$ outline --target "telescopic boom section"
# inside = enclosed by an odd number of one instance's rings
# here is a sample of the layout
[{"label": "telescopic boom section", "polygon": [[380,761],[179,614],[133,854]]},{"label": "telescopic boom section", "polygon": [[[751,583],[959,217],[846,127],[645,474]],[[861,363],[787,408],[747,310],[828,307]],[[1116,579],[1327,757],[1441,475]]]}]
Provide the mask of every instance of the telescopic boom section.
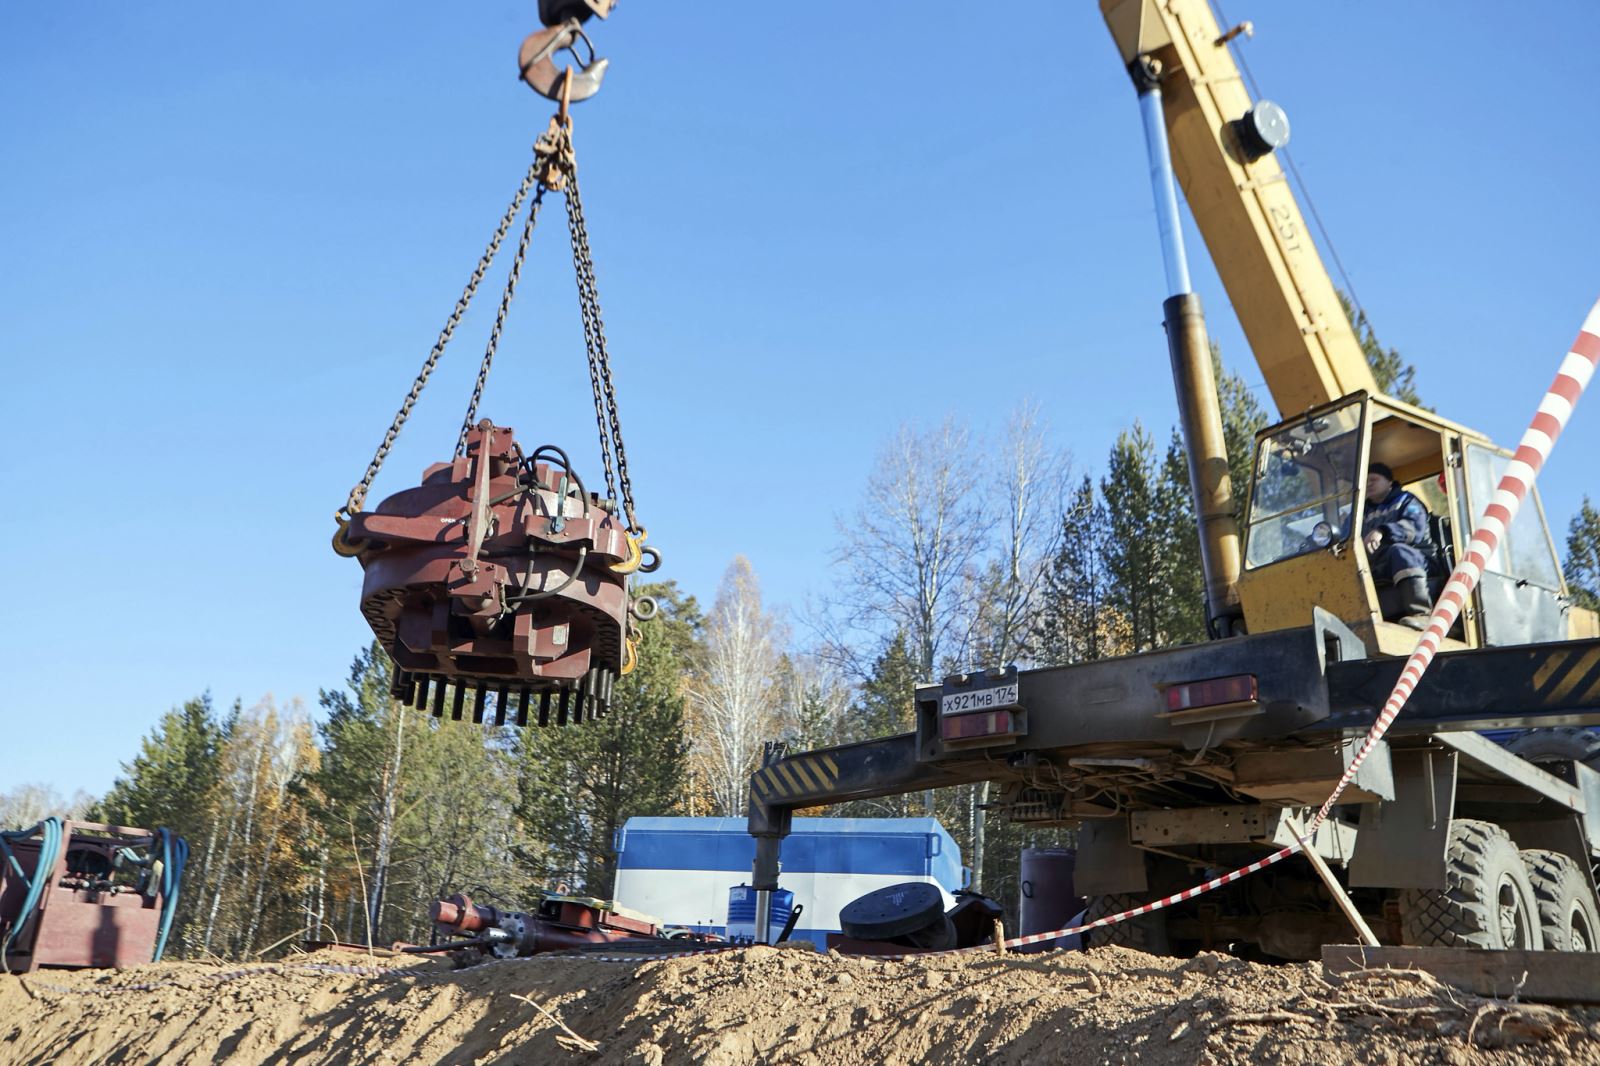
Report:
[{"label": "telescopic boom section", "polygon": [[1272,149],[1287,141],[1287,122],[1274,104],[1252,102],[1207,0],[1100,0],[1103,15],[1130,71],[1151,59],[1159,63],[1160,96],[1175,171],[1193,215],[1280,413],[1287,417],[1358,391],[1378,393],[1377,385]]}]

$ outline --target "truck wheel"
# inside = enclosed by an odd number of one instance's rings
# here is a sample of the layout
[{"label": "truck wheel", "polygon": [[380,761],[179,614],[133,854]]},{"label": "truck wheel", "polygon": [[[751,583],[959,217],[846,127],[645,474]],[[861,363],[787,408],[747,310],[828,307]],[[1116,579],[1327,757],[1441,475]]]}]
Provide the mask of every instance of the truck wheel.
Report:
[{"label": "truck wheel", "polygon": [[1580,727],[1562,726],[1527,730],[1509,739],[1505,745],[1506,750],[1534,763],[1546,763],[1556,761],[1578,761],[1600,770],[1600,734]]},{"label": "truck wheel", "polygon": [[[1134,917],[1112,925],[1092,930],[1085,934],[1085,942],[1092,947],[1111,945],[1125,947],[1157,955],[1169,955],[1171,951],[1166,922],[1165,910]],[[1090,897],[1084,920],[1089,922],[1137,907],[1157,897],[1129,894]]]},{"label": "truck wheel", "polygon": [[1457,819],[1450,826],[1446,863],[1448,884],[1445,889],[1404,889],[1400,895],[1404,939],[1407,945],[1537,950],[1544,946],[1536,900],[1527,868],[1514,843],[1502,828],[1485,820]]},{"label": "truck wheel", "polygon": [[1549,950],[1590,952],[1600,949],[1600,915],[1590,877],[1572,858],[1562,853],[1545,850],[1525,850],[1520,853],[1529,873],[1545,948]]}]

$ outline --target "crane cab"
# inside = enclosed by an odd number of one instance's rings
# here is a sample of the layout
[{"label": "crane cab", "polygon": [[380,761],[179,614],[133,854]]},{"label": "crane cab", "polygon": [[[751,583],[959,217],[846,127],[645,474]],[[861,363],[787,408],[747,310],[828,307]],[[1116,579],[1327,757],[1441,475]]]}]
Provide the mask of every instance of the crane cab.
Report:
[{"label": "crane cab", "polygon": [[[1361,517],[1366,506],[1365,473],[1370,462],[1383,462],[1394,471],[1396,484],[1412,493],[1428,507],[1434,551],[1428,585],[1435,600],[1512,456],[1482,435],[1397,400],[1358,392],[1262,431],[1257,437],[1250,489],[1243,520],[1243,565],[1237,586],[1247,628],[1258,633],[1304,625],[1308,601],[1334,613],[1379,654],[1403,655],[1414,647],[1418,632],[1387,619],[1397,615],[1394,589],[1375,582],[1361,535]],[[1572,608],[1537,490],[1531,492],[1444,645],[1448,649],[1543,642],[1598,635],[1594,613]]]}]

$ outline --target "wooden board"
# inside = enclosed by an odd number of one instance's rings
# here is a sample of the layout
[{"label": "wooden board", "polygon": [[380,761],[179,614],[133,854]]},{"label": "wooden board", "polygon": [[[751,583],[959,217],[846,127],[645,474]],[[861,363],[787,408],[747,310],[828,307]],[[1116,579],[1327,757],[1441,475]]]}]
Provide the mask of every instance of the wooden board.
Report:
[{"label": "wooden board", "polygon": [[1327,945],[1321,950],[1324,974],[1339,975],[1384,968],[1426,971],[1443,983],[1483,996],[1555,1003],[1600,1004],[1600,953],[1477,949],[1464,948]]}]

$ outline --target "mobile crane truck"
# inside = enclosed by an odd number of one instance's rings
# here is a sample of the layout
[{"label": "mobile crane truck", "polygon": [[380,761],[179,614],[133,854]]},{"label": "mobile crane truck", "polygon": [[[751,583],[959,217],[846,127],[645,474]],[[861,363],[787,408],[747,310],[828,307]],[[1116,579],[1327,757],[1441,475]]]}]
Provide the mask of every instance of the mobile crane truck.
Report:
[{"label": "mobile crane truck", "polygon": [[[1165,319],[1202,549],[1210,642],[1032,671],[1009,667],[955,675],[916,689],[913,733],[772,758],[753,775],[748,828],[756,840],[753,886],[761,893],[778,888],[781,848],[794,809],[986,780],[1000,783],[999,807],[1013,824],[1078,828],[1077,890],[1091,896],[1090,917],[1113,915],[1252,861],[1301,837],[1300,810],[1320,804],[1338,783],[1393,687],[1419,634],[1397,621],[1396,589],[1378,584],[1360,531],[1369,463],[1381,463],[1429,506],[1432,538],[1452,566],[1512,456],[1481,434],[1380,392],[1275,156],[1289,135],[1282,109],[1250,97],[1228,45],[1247,27],[1220,28],[1206,0],[1101,0],[1101,10],[1139,95],[1168,284]],[[1310,862],[1284,861],[1197,898],[1099,929],[1095,940],[1178,954],[1215,946],[1284,959],[1310,959],[1363,923],[1384,943],[1592,951],[1600,939],[1593,864],[1600,855],[1600,774],[1583,762],[1600,747],[1583,727],[1600,724],[1600,622],[1570,603],[1538,497],[1531,493],[1401,716],[1360,766],[1330,818],[1304,844]],[[1201,306],[1189,284],[1174,182],[1186,198],[1283,420],[1257,436],[1249,491],[1237,520]],[[1519,730],[1508,747],[1480,735],[1483,730]],[[1449,569],[1430,576],[1435,597]]]}]

